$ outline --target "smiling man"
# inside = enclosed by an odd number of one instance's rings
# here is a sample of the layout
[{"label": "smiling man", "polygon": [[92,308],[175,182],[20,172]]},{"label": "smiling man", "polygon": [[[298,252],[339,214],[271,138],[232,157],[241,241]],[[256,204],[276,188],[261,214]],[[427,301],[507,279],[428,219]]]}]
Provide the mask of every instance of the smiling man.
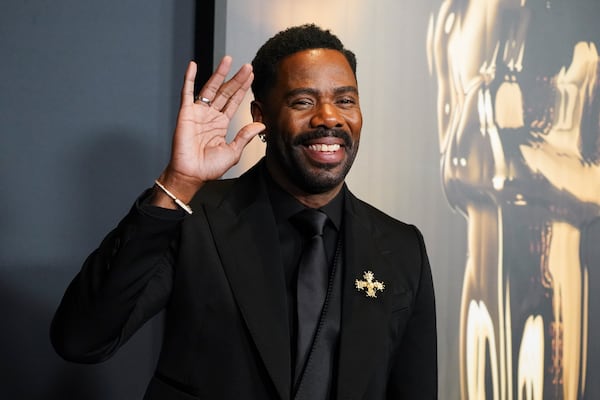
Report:
[{"label": "smiling man", "polygon": [[[196,98],[193,93],[196,65],[191,62],[186,72],[170,161],[153,188],[143,193],[128,214],[89,257],[69,287],[52,323],[51,339],[59,354],[68,360],[90,363],[108,359],[149,318],[166,308],[166,324],[160,359],[145,399],[437,399],[437,374],[435,308],[431,273],[422,236],[416,227],[399,222],[354,197],[344,182],[358,151],[362,122],[354,54],[345,48],[336,36],[311,24],[280,31],[260,48],[251,65],[244,65],[230,80],[226,80],[232,60],[226,56]],[[247,143],[258,134],[266,144],[266,157],[238,179],[218,180],[230,168],[237,163]],[[225,140],[228,124],[251,85],[255,97],[251,109],[254,122],[241,129],[231,143]]]}]

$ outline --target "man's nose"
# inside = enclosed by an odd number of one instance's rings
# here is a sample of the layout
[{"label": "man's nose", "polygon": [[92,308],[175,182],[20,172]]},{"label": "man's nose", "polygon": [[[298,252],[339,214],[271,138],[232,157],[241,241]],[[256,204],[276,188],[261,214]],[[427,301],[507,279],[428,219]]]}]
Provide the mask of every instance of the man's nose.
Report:
[{"label": "man's nose", "polygon": [[315,113],[311,119],[311,127],[315,128],[318,127],[324,127],[329,129],[343,126],[343,119],[339,111],[335,105],[330,103],[322,103],[317,106]]}]

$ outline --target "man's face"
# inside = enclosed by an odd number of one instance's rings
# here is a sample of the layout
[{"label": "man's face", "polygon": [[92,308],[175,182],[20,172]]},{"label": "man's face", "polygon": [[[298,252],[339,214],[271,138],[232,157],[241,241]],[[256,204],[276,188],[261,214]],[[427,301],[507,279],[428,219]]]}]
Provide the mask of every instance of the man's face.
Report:
[{"label": "man's face", "polygon": [[356,79],[348,62],[341,52],[329,49],[312,49],[299,52],[284,58],[279,64],[276,84],[271,90],[264,104],[260,104],[260,117],[266,126],[267,140],[266,160],[270,173],[286,189],[294,194],[317,194],[336,190],[340,188],[355,158],[358,149],[362,120]]}]

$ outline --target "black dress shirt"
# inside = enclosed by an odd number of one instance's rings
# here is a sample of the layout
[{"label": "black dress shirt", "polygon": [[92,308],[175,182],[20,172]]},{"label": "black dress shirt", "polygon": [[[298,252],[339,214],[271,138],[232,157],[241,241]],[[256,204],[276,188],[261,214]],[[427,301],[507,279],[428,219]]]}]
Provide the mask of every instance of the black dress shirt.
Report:
[{"label": "black dress shirt", "polygon": [[[279,237],[280,256],[285,273],[289,322],[292,346],[291,350],[292,360],[292,365],[295,365],[296,354],[296,333],[297,329],[296,308],[296,293],[298,266],[302,250],[304,238],[290,220],[291,217],[306,207],[290,194],[282,189],[270,176],[265,167],[265,180],[269,197],[271,202],[277,226]],[[330,270],[333,264],[341,229],[343,214],[344,197],[346,190],[345,184],[342,189],[328,204],[320,208],[329,218],[325,226],[323,235],[325,243],[325,249]]]}]

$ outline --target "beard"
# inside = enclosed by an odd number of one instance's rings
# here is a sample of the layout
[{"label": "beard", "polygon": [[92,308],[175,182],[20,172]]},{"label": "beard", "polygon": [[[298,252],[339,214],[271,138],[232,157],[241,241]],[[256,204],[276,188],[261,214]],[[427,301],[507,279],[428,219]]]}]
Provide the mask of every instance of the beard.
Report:
[{"label": "beard", "polygon": [[[359,140],[353,140],[350,134],[342,129],[327,129],[321,128],[317,130],[299,134],[290,141],[274,131],[267,134],[267,157],[275,161],[284,177],[304,192],[310,194],[321,194],[333,189],[343,182],[353,163],[358,150]],[[340,163],[317,163],[312,160],[307,159],[304,147],[308,141],[325,137],[335,137],[344,140],[344,146],[337,151],[345,151],[345,158]]]}]

